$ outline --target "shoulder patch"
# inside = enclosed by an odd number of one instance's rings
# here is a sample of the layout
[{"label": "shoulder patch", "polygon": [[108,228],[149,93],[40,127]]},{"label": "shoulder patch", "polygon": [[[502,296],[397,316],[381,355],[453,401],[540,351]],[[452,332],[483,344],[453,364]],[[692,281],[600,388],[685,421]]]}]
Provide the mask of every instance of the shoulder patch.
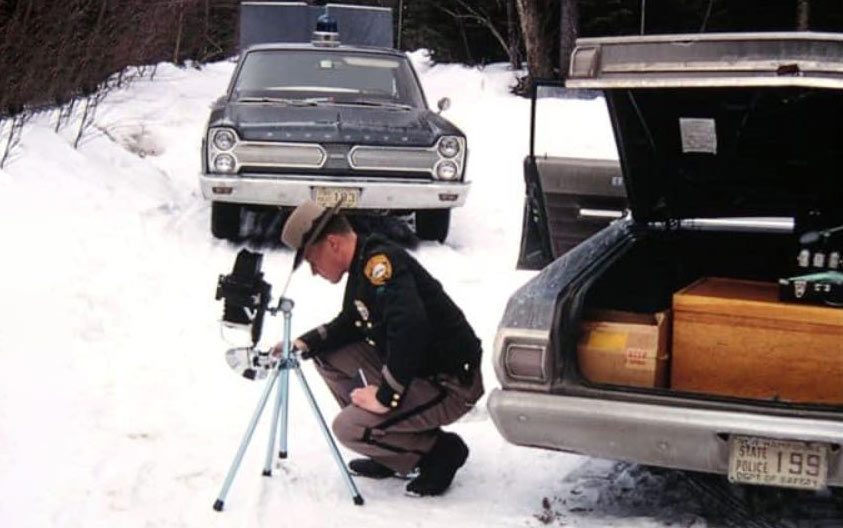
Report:
[{"label": "shoulder patch", "polygon": [[380,286],[386,283],[392,276],[392,265],[386,254],[379,253],[370,257],[367,262],[364,269],[364,273],[371,283],[376,286]]}]

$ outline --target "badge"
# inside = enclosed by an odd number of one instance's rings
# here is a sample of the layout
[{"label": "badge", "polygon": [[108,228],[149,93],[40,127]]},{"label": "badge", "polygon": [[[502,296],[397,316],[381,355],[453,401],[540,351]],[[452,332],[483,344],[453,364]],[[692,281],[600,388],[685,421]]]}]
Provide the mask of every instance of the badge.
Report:
[{"label": "badge", "polygon": [[370,315],[369,311],[365,304],[360,300],[354,300],[354,303],[363,321],[367,321]]},{"label": "badge", "polygon": [[364,273],[371,283],[376,286],[380,286],[386,283],[392,276],[392,265],[388,258],[385,254],[377,254],[371,257],[370,257],[365,266]]}]

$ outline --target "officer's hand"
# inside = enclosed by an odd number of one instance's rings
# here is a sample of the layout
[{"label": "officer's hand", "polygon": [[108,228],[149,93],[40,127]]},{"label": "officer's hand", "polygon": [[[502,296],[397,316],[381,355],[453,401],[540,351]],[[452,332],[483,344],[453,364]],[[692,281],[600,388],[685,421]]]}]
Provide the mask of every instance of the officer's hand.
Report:
[{"label": "officer's hand", "polygon": [[293,347],[299,351],[301,359],[310,359],[316,355],[315,351],[311,351],[306,343],[300,339],[296,339],[293,343]]},{"label": "officer's hand", "polygon": [[375,397],[379,386],[373,385],[369,385],[362,388],[358,388],[352,391],[350,395],[353,403],[363,409],[376,414],[385,414],[389,409],[381,404]]},{"label": "officer's hand", "polygon": [[[307,355],[309,348],[305,342],[299,339],[297,339],[293,342],[292,347],[299,350],[301,354],[303,359],[309,359],[313,355]],[[280,357],[283,351],[283,340],[274,346],[271,354],[275,357]]]}]

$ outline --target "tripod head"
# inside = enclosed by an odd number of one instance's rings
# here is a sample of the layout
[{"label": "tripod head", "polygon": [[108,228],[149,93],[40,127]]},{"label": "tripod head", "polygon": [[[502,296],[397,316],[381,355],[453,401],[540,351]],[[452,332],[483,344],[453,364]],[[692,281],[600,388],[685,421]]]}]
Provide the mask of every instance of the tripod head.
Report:
[{"label": "tripod head", "polygon": [[[263,254],[242,249],[237,256],[231,274],[219,276],[216,291],[216,300],[224,300],[222,323],[248,329],[252,340],[252,346],[231,348],[226,353],[226,361],[232,369],[248,379],[262,379],[281,362],[298,360],[299,351],[291,348],[289,356],[281,358],[275,349],[261,350],[256,348],[261,338],[265,314],[269,312],[274,317],[279,310],[283,313],[288,324],[294,304],[293,300],[283,296],[279,298],[277,307],[270,307],[272,286],[263,279],[262,264]],[[284,339],[289,340],[288,334]]]},{"label": "tripod head", "polygon": [[269,304],[271,295],[271,285],[263,279],[263,274],[261,270],[263,254],[242,249],[237,255],[231,275],[219,275],[216,291],[216,300],[224,299],[223,316],[222,321],[234,325],[249,326],[253,345],[256,346],[261,336],[264,316]]}]

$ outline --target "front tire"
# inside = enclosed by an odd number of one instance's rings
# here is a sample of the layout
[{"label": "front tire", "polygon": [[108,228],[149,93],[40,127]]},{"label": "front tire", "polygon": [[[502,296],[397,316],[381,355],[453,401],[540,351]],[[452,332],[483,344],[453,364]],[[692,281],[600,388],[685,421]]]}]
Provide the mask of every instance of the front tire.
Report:
[{"label": "front tire", "polygon": [[416,211],[415,215],[416,235],[422,240],[435,240],[443,243],[447,237],[449,229],[451,209],[432,209],[430,210],[420,210]]},{"label": "front tire", "polygon": [[240,227],[240,218],[241,206],[237,204],[221,202],[212,202],[211,207],[211,230],[214,237],[226,240],[235,241],[239,239]]}]

